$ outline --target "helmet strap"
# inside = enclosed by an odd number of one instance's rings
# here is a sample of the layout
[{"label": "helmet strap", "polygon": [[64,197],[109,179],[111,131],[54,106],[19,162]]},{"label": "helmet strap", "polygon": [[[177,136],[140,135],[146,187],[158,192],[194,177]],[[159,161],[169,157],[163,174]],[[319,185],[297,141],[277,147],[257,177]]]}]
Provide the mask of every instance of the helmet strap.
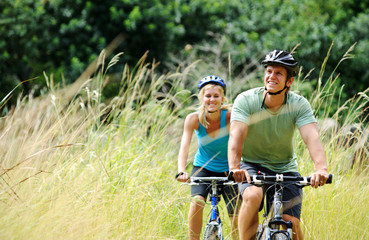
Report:
[{"label": "helmet strap", "polygon": [[264,107],[267,94],[272,95],[277,95],[283,92],[287,87],[286,83],[284,87],[282,90],[275,92],[269,92],[267,88],[266,87],[264,88],[266,91],[266,93],[263,99],[263,101],[261,107],[262,108]]}]

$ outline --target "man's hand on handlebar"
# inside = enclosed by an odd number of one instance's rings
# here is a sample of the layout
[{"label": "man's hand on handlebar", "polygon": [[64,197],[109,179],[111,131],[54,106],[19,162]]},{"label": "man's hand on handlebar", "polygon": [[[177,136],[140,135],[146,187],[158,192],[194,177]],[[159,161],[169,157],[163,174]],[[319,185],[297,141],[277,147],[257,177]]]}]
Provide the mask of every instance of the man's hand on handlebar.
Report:
[{"label": "man's hand on handlebar", "polygon": [[326,182],[329,176],[329,175],[326,169],[321,169],[323,170],[318,170],[310,175],[311,179],[311,186],[315,188],[318,188],[319,186],[323,186]]},{"label": "man's hand on handlebar", "polygon": [[243,182],[247,180],[248,183],[251,183],[251,178],[247,170],[239,169],[232,169],[231,171],[230,169],[230,174],[231,172],[235,182],[239,182],[239,183]]}]

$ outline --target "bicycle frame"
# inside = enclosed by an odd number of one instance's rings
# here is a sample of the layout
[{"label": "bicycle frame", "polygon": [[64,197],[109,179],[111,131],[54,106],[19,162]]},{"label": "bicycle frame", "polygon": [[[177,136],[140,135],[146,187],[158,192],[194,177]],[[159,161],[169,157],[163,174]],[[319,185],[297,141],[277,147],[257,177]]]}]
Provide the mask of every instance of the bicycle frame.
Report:
[{"label": "bicycle frame", "polygon": [[[279,235],[280,238],[275,237],[279,240],[282,236],[286,239],[292,239],[292,229],[293,225],[291,221],[287,222],[283,220],[283,211],[282,190],[282,186],[277,183],[273,185],[275,190],[271,207],[269,208],[267,201],[267,193],[265,196],[265,203],[266,213],[264,214],[265,224],[261,226],[264,229],[258,229],[263,231],[257,235],[257,239],[262,239],[271,240],[273,235]],[[283,226],[285,226],[286,230],[282,229]]]}]

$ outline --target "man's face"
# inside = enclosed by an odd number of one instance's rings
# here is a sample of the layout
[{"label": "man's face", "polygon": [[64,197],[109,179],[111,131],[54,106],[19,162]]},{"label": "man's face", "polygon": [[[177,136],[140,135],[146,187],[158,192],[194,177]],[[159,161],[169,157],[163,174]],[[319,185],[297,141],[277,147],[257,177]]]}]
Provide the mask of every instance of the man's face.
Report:
[{"label": "man's face", "polygon": [[[266,68],[264,76],[264,83],[269,92],[275,92],[279,91],[283,89],[286,83],[287,77],[287,70],[283,67],[275,65],[270,65],[266,67]],[[287,83],[287,87],[290,87],[292,83],[293,82],[289,81]]]}]

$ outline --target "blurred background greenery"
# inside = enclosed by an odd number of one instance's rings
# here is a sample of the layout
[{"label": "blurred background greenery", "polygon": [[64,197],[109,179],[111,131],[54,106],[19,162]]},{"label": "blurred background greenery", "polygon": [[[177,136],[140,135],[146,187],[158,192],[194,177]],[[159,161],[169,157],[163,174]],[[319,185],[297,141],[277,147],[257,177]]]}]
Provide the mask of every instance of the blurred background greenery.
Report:
[{"label": "blurred background greenery", "polygon": [[[239,0],[114,0],[107,1],[96,0],[1,0],[0,5],[0,100],[4,98],[18,83],[31,79],[15,90],[13,94],[30,94],[39,95],[46,86],[45,75],[53,74],[53,83],[64,85],[73,83],[109,43],[119,36],[119,41],[112,54],[124,52],[121,58],[123,62],[112,67],[109,83],[104,88],[103,99],[108,99],[118,94],[121,78],[114,73],[121,73],[125,64],[132,66],[148,51],[147,61],[161,62],[155,69],[160,75],[186,66],[199,59],[204,60],[197,74],[190,73],[182,86],[194,91],[193,84],[206,74],[217,74],[228,80],[240,81],[232,89],[232,96],[255,85],[250,83],[260,81],[260,61],[267,52],[274,49],[292,50],[296,45],[300,44],[295,53],[296,58],[300,60],[302,70],[301,79],[305,79],[306,75],[310,72],[304,87],[307,97],[318,84],[328,78],[320,76],[319,70],[331,46],[330,58],[325,65],[324,74],[328,76],[334,71],[337,78],[336,87],[344,86],[340,97],[343,102],[369,87],[369,60],[367,54],[369,50],[369,0],[273,0],[269,1]],[[336,71],[337,64],[349,48],[355,44],[355,48],[350,52],[349,61],[344,61]],[[17,98],[9,98],[7,106],[15,103]],[[3,107],[3,114],[8,111],[8,107]]]},{"label": "blurred background greenery", "polygon": [[[292,90],[300,93],[309,100],[318,119],[330,173],[334,174],[334,183],[318,190],[305,188],[302,227],[306,239],[369,239],[369,210],[367,206],[369,185],[369,131],[367,121],[369,101],[368,35],[369,27],[369,0],[283,0],[267,1],[245,0],[109,0],[0,0],[0,204],[0,239],[187,239],[187,213],[191,199],[188,187],[180,185],[174,178],[177,167],[177,157],[183,126],[184,116],[196,109],[196,86],[199,79],[209,74],[219,75],[227,81],[227,97],[231,103],[237,94],[250,88],[262,85],[263,68],[260,63],[267,52],[276,48],[294,51],[301,64],[300,74],[294,82]],[[301,174],[309,176],[314,167],[302,139],[296,130],[294,144]],[[226,239],[230,239],[229,220],[223,215]],[[189,169],[197,146],[192,143],[188,165]],[[222,201],[221,213],[226,214]]]}]

